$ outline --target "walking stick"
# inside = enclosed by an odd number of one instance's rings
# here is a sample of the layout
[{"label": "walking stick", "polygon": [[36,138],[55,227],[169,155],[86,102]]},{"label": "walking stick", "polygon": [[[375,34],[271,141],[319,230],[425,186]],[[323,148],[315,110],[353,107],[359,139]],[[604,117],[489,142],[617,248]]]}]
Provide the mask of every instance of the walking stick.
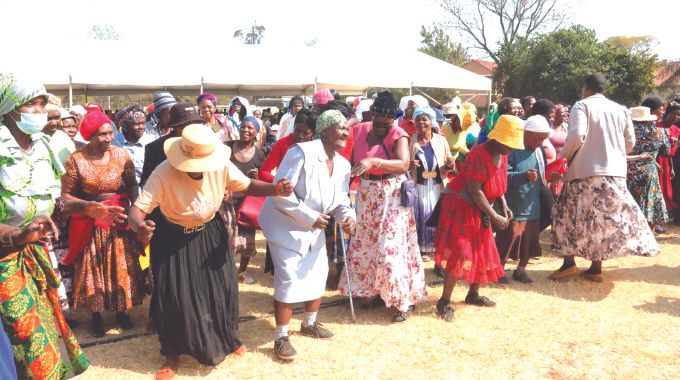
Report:
[{"label": "walking stick", "polygon": [[349,271],[349,267],[347,259],[347,252],[345,240],[345,234],[340,227],[340,232],[341,248],[347,280],[347,292],[348,292],[350,308],[353,322],[356,322],[357,320],[355,313],[352,294],[351,287],[351,280]]}]

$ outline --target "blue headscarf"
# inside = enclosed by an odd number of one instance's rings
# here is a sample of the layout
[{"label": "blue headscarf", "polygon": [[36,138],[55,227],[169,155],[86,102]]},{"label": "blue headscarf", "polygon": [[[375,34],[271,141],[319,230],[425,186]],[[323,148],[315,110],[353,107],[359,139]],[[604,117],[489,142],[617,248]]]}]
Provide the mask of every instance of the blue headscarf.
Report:
[{"label": "blue headscarf", "polygon": [[416,117],[423,114],[427,116],[428,116],[429,120],[433,122],[436,122],[436,114],[434,110],[432,108],[428,107],[419,107],[414,110],[413,117],[414,122],[416,118]]},{"label": "blue headscarf", "polygon": [[246,122],[251,122],[254,126],[255,127],[257,132],[259,133],[260,129],[260,124],[258,120],[255,117],[251,116],[245,116],[241,122],[241,123]]}]

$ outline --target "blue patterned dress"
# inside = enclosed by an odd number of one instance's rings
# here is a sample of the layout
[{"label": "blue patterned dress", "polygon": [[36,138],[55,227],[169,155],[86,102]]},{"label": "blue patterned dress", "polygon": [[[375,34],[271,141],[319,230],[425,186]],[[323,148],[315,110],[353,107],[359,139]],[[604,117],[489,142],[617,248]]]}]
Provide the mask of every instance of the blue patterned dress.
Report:
[{"label": "blue patterned dress", "polygon": [[655,122],[634,122],[636,144],[630,155],[639,155],[645,153],[649,154],[652,158],[650,162],[638,161],[628,162],[627,181],[628,189],[639,206],[648,222],[652,224],[659,224],[668,222],[669,218],[660,185],[658,170],[656,166],[657,155],[669,151],[670,145],[665,133],[655,126]]}]

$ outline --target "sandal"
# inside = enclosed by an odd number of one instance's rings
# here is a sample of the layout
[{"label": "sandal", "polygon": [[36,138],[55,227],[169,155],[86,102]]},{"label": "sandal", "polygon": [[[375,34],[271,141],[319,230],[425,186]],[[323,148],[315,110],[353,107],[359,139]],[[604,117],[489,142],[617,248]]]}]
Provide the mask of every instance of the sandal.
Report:
[{"label": "sandal", "polygon": [[392,316],[392,322],[395,323],[405,322],[409,317],[410,316],[410,312],[402,312],[397,310]]},{"label": "sandal", "polygon": [[446,321],[449,322],[453,321],[455,319],[454,314],[454,310],[452,306],[451,308],[449,301],[445,302],[445,303],[440,300],[436,305],[436,308],[439,316]]},{"label": "sandal", "polygon": [[245,284],[252,285],[250,284],[254,284],[257,282],[255,278],[246,272],[242,272],[238,274],[239,280],[239,281]]},{"label": "sandal", "polygon": [[484,296],[480,296],[477,294],[468,294],[465,299],[465,303],[471,305],[483,307],[493,307],[497,304],[488,298],[489,297]]}]

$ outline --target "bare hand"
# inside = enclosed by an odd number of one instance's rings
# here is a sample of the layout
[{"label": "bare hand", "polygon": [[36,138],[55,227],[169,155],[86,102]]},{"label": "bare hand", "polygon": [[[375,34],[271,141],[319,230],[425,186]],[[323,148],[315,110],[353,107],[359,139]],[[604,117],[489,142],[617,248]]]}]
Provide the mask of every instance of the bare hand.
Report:
[{"label": "bare hand", "polygon": [[551,182],[554,181],[560,181],[563,177],[563,175],[561,173],[557,172],[553,172],[549,181]]},{"label": "bare hand", "polygon": [[341,225],[344,233],[348,234],[352,234],[354,231],[356,223],[354,219],[350,217],[345,217],[343,220]]},{"label": "bare hand", "polygon": [[312,226],[313,229],[325,229],[328,225],[330,216],[323,213],[320,213],[319,216],[315,222]]},{"label": "bare hand", "polygon": [[362,175],[373,168],[378,165],[377,162],[381,159],[371,158],[366,158],[362,160],[352,168],[351,175],[353,177],[361,176]]},{"label": "bare hand", "polygon": [[445,159],[445,163],[444,166],[448,169],[446,170],[451,171],[455,170],[455,161],[452,157],[448,157]]},{"label": "bare hand", "polygon": [[276,187],[276,196],[288,196],[292,193],[293,189],[291,182],[286,178],[282,178],[277,182]]},{"label": "bare hand", "polygon": [[246,175],[250,178],[253,179],[257,179],[258,173],[258,169],[256,168],[249,170]]},{"label": "bare hand", "polygon": [[537,173],[536,169],[528,169],[524,174],[528,182],[532,183],[536,181],[538,176]]},{"label": "bare hand", "polygon": [[415,159],[410,161],[409,170],[416,170],[416,169],[421,167],[421,164],[419,160],[417,159]]},{"label": "bare hand", "polygon": [[112,205],[109,206],[99,202],[89,202],[85,209],[85,214],[90,217],[108,224],[125,223],[127,216],[123,207]]},{"label": "bare hand", "polygon": [[639,155],[639,160],[643,162],[651,162],[653,158],[652,157],[649,153],[643,153]]},{"label": "bare hand", "polygon": [[58,240],[59,236],[57,227],[49,216],[42,216],[35,219],[22,229],[17,236],[13,240],[14,245],[22,245],[38,241],[47,237],[52,233],[55,240]]},{"label": "bare hand", "polygon": [[509,225],[509,220],[506,218],[494,212],[491,218],[492,223],[500,230],[502,230],[506,229]]},{"label": "bare hand", "polygon": [[150,241],[152,237],[155,230],[155,223],[150,220],[145,220],[143,224],[134,229],[138,240],[143,243],[146,243]]},{"label": "bare hand", "polygon": [[506,217],[508,222],[510,222],[513,218],[514,215],[513,214],[511,210],[506,206],[504,206],[503,211],[504,209],[505,217]]}]

